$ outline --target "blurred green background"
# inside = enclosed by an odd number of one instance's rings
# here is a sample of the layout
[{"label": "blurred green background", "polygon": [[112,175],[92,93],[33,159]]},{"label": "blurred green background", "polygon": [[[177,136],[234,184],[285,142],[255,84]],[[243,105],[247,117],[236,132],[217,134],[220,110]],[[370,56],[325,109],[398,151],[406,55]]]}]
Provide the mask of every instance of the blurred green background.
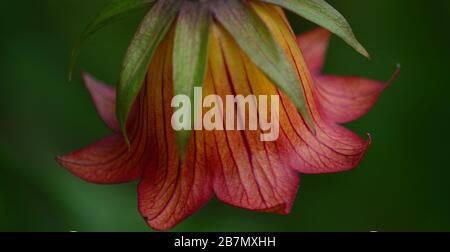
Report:
[{"label": "blurred green background", "polygon": [[[335,0],[330,2],[349,19],[358,37],[373,56],[370,61],[360,56],[337,38],[333,38],[325,69],[327,73],[361,75],[386,81],[395,68],[396,63],[402,63],[402,73],[393,86],[386,91],[373,111],[368,116],[348,126],[361,134],[369,132],[374,136],[374,142],[362,164],[355,170],[343,174],[302,176],[301,187],[292,213],[287,217],[246,211],[227,206],[215,200],[178,226],[174,231],[450,231],[450,138],[447,131],[450,127],[449,99],[450,87],[449,46],[450,0],[423,1],[401,0]],[[83,146],[109,133],[98,117],[78,75],[70,85],[65,80],[69,53],[83,28],[107,1],[103,0],[26,0],[2,3],[0,53],[0,231],[150,231],[137,212],[136,184],[113,186],[100,186],[86,183],[71,175],[55,163],[54,157]],[[104,29],[85,44],[79,62],[83,69],[110,83],[116,82],[122,57],[139,19],[138,15],[125,21]],[[311,29],[314,25],[290,15],[295,31]]]}]

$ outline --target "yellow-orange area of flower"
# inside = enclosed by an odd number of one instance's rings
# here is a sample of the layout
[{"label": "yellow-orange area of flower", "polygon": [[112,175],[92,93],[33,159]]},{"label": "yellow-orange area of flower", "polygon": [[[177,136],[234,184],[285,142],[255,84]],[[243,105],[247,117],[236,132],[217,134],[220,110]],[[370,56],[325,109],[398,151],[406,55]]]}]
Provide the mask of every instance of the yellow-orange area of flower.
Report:
[{"label": "yellow-orange area of flower", "polygon": [[115,133],[80,150],[58,158],[58,162],[78,177],[93,183],[112,184],[139,180],[138,193],[140,212],[150,226],[158,230],[170,229],[204,205],[214,195],[220,200],[231,205],[250,210],[288,214],[291,210],[299,184],[299,173],[314,174],[342,172],[357,167],[371,142],[362,138],[340,125],[358,118],[368,112],[388,84],[355,77],[321,76],[320,72],[326,51],[330,34],[324,30],[316,30],[296,38],[282,10],[276,6],[253,2],[252,6],[268,27],[276,40],[282,47],[298,74],[299,84],[304,91],[308,108],[316,126],[316,134],[311,133],[294,105],[250,60],[231,37],[220,25],[215,23],[211,26],[207,74],[203,88],[204,95],[216,94],[223,98],[227,95],[280,95],[280,134],[278,140],[271,142],[260,142],[258,131],[195,131],[188,146],[185,159],[181,160],[177,152],[174,131],[171,126],[173,87],[172,73],[173,29],[159,46],[153,58],[145,82],[128,119],[129,148],[121,135],[114,112],[115,102],[115,91],[87,75],[83,76],[100,115]]}]

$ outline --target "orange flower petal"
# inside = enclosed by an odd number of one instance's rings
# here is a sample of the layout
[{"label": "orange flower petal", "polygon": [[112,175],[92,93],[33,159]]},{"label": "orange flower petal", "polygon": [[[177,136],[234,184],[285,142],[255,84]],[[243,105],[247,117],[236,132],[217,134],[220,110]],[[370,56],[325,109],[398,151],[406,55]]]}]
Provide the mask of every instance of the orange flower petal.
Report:
[{"label": "orange flower petal", "polygon": [[157,147],[154,151],[148,154],[154,157],[147,166],[143,178],[138,187],[139,203],[139,209],[146,222],[153,228],[157,230],[167,230],[173,227],[196,211],[209,201],[212,196],[211,175],[206,166],[206,160],[203,136],[201,132],[195,132],[193,135],[193,140],[188,148],[188,154],[184,162],[180,160],[175,144],[173,134],[165,138],[158,138],[156,143]]},{"label": "orange flower petal", "polygon": [[174,130],[171,125],[171,116],[173,112],[171,101],[173,97],[172,62],[172,48],[173,32],[161,44],[155,54],[150,66],[146,84],[140,94],[145,102],[139,105],[149,109],[146,113],[139,116],[148,120],[147,131],[152,142],[146,153],[150,159],[146,165],[142,180],[139,185],[138,192],[139,210],[149,225],[156,230],[166,230],[173,227],[206,203],[212,195],[211,175],[206,166],[205,143],[203,133],[198,131],[194,132],[187,150],[185,160],[181,160],[176,146]]},{"label": "orange flower petal", "polygon": [[[285,164],[285,160],[278,152],[276,142],[260,142],[260,131],[245,130],[245,131],[228,130],[226,131],[216,131],[207,133],[208,156],[211,168],[214,169],[214,191],[220,200],[231,205],[252,210],[285,214],[290,212],[298,188],[299,180],[297,173]],[[242,95],[261,94],[253,90],[248,78],[266,78],[260,70],[254,74],[247,74],[246,66],[256,67],[240,49],[226,31],[215,25],[212,30],[214,35],[210,42],[210,57],[209,66],[210,66],[204,90],[208,94],[218,94],[224,102],[227,95]],[[242,119],[243,114],[236,114],[236,120]],[[262,87],[266,83],[259,83]],[[270,87],[275,87],[270,82]],[[265,95],[271,94],[261,93]]]}]

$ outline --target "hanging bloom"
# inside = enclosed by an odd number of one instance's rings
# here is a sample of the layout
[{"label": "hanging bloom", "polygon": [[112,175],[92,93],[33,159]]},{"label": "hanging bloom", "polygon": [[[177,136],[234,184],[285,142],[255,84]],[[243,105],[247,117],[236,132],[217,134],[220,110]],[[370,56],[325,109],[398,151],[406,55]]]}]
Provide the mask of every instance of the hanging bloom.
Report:
[{"label": "hanging bloom", "polygon": [[[296,38],[281,7],[287,8],[323,26],[340,36],[361,53],[368,54],[354,38],[348,25],[338,13],[323,1],[246,1],[232,0],[184,1],[174,0],[156,1],[122,0],[121,7],[104,11],[83,36],[87,36],[118,13],[117,9],[129,11],[151,6],[128,50],[117,91],[86,74],[82,75],[100,116],[114,133],[82,149],[58,158],[58,162],[76,176],[93,183],[114,184],[139,180],[138,195],[140,212],[150,226],[158,230],[170,229],[204,205],[214,195],[225,203],[248,210],[288,214],[292,207],[299,184],[299,173],[314,174],[342,172],[356,167],[363,157],[370,143],[339,124],[355,120],[369,111],[388,84],[354,77],[322,76],[321,71],[330,35],[327,30],[320,29]],[[203,87],[203,96],[216,95],[224,100],[227,95],[276,95],[280,96],[279,117],[279,138],[274,141],[260,141],[260,131],[250,130],[201,130],[177,132],[172,128],[171,119],[173,112],[171,101],[175,94],[183,94],[192,97],[195,86]]]}]

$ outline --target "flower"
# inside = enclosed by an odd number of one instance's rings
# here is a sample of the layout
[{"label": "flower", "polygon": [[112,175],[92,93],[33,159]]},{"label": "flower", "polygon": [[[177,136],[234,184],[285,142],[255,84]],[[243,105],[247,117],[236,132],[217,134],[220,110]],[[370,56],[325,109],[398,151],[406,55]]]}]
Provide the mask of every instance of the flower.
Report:
[{"label": "flower", "polygon": [[288,214],[291,210],[299,184],[299,173],[310,174],[335,173],[349,170],[357,166],[363,157],[370,143],[340,125],[356,119],[369,111],[388,84],[354,77],[322,76],[320,72],[324,59],[330,33],[325,30],[317,30],[296,38],[282,9],[274,5],[251,0],[248,5],[264,23],[287,58],[290,66],[295,70],[298,85],[304,93],[306,112],[311,118],[312,128],[289,96],[252,59],[225,27],[218,22],[213,21],[208,32],[209,41],[207,49],[206,73],[203,84],[204,95],[215,94],[221,97],[228,95],[279,95],[281,104],[279,112],[280,134],[278,140],[271,142],[260,142],[258,131],[194,131],[186,146],[185,155],[180,155],[175,132],[171,126],[171,100],[174,95],[174,44],[176,27],[172,26],[157,47],[149,65],[144,82],[133,104],[126,125],[127,140],[121,132],[120,123],[116,116],[116,90],[96,80],[88,74],[82,74],[100,116],[115,133],[82,149],[57,158],[58,162],[76,176],[89,182],[101,184],[115,184],[139,180],[138,191],[139,211],[149,225],[156,230],[169,230],[207,203],[214,195],[223,202],[241,208],[257,211]]}]

